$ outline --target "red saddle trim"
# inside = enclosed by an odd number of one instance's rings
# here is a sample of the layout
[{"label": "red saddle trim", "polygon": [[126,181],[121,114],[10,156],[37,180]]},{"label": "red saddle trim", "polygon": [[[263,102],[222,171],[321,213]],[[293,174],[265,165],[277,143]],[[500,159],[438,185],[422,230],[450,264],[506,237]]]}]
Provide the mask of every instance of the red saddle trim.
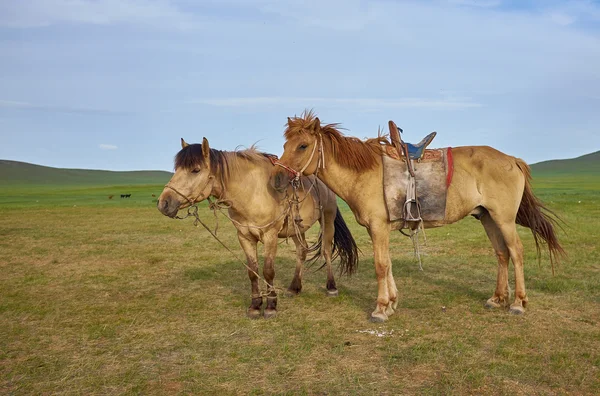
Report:
[{"label": "red saddle trim", "polygon": [[447,187],[449,187],[452,181],[454,169],[453,164],[452,148],[448,146],[447,151],[447,178],[446,183]]}]

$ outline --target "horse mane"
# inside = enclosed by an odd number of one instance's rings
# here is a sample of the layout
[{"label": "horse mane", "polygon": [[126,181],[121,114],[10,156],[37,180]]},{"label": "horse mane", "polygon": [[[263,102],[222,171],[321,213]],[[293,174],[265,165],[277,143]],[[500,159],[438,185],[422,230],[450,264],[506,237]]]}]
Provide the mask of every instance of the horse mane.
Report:
[{"label": "horse mane", "polygon": [[[209,156],[210,158],[210,172],[212,175],[219,176],[225,181],[228,179],[231,173],[239,171],[243,160],[256,164],[270,163],[269,158],[271,154],[260,152],[253,145],[248,149],[237,151],[224,151],[211,148]],[[189,170],[199,167],[202,169],[204,165],[202,148],[202,144],[189,144],[178,152],[175,157],[175,169],[183,168]]]},{"label": "horse mane", "polygon": [[287,140],[296,135],[302,134],[315,135],[319,133],[323,136],[324,142],[329,142],[333,156],[341,166],[349,168],[359,172],[371,169],[375,167],[381,155],[385,153],[385,146],[392,145],[386,136],[379,132],[377,137],[364,140],[364,141],[354,137],[345,136],[340,130],[340,124],[336,123],[330,124],[320,124],[320,122],[312,110],[305,110],[300,117],[288,118],[288,124],[283,136]]}]

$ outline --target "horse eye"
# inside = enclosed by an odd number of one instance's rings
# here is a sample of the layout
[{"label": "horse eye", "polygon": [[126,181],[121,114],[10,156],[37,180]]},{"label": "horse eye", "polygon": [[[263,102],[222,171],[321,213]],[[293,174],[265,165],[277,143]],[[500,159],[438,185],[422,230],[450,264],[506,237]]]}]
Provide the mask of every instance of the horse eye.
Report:
[{"label": "horse eye", "polygon": [[191,172],[195,174],[199,173],[200,171],[200,169],[198,168],[196,168],[191,171]]},{"label": "horse eye", "polygon": [[303,144],[299,146],[298,149],[299,150],[305,150],[308,146],[307,144]]}]

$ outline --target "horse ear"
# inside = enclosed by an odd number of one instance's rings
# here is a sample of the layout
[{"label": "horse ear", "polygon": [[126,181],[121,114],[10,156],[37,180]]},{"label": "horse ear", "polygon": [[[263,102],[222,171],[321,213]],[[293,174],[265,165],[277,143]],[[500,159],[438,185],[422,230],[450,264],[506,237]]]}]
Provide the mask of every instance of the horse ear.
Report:
[{"label": "horse ear", "polygon": [[291,126],[292,124],[292,119],[289,117],[287,117],[288,126]]},{"label": "horse ear", "polygon": [[181,139],[181,143],[182,149],[188,146],[190,145],[186,142],[185,141],[182,137]]},{"label": "horse ear", "polygon": [[203,138],[202,147],[202,151],[204,159],[208,164],[208,162],[210,154],[210,149],[208,140],[204,137]]},{"label": "horse ear", "polygon": [[320,123],[320,121],[318,117],[316,117],[314,121],[313,128],[315,132],[320,133],[321,128]]}]

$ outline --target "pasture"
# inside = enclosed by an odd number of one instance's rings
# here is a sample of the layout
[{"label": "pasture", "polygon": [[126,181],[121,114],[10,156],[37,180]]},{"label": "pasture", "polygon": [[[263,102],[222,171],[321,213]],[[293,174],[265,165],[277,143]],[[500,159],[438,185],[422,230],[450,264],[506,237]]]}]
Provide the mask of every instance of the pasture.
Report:
[{"label": "pasture", "polygon": [[[600,175],[561,175],[549,173],[534,176],[535,193],[568,223],[559,237],[570,258],[559,264],[553,277],[546,252],[538,265],[530,230],[518,228],[525,248],[525,280],[530,301],[525,316],[512,316],[506,310],[488,311],[483,306],[495,289],[496,259],[482,226],[473,217],[443,228],[427,230],[427,245],[421,247],[424,271],[419,271],[410,240],[396,232],[391,241],[393,270],[400,293],[399,311],[382,325],[367,322],[377,290],[369,238],[342,201],[342,213],[363,253],[356,276],[336,279],[340,293],[338,298],[326,298],[324,271],[306,270],[302,294],[293,298],[280,297],[277,318],[250,320],[244,315],[251,297],[245,268],[201,228],[193,228],[191,219],[180,221],[163,217],[154,206],[163,184],[149,185],[97,186],[57,185],[36,186],[3,184],[0,193],[0,394],[429,394],[600,394]],[[292,244],[280,243],[276,264],[276,287],[286,288],[294,275],[294,254]],[[220,215],[219,237],[242,257],[232,225]],[[201,205],[201,217],[214,226],[214,217],[205,205]],[[128,200],[118,198],[123,193],[133,194]],[[309,234],[314,241],[316,229]]]}]

